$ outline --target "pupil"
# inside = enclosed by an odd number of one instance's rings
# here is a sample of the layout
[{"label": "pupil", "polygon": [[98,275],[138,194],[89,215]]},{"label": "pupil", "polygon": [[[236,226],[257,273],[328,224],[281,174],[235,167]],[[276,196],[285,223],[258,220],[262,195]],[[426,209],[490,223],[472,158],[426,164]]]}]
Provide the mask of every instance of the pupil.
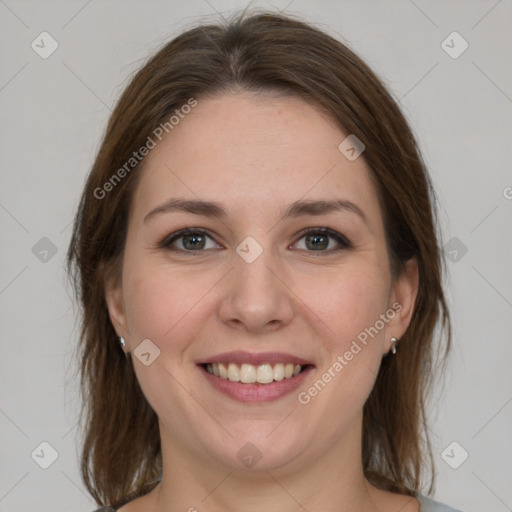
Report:
[{"label": "pupil", "polygon": [[[315,250],[320,249],[324,249],[328,247],[328,237],[324,235],[321,235],[317,234],[315,235],[310,235],[306,237],[306,244],[308,248],[312,248]],[[311,247],[309,246],[308,242],[311,242]]]},{"label": "pupil", "polygon": [[204,247],[204,243],[205,241],[203,235],[197,234],[193,234],[195,235],[185,235],[183,239],[183,244],[186,249],[200,249]]}]

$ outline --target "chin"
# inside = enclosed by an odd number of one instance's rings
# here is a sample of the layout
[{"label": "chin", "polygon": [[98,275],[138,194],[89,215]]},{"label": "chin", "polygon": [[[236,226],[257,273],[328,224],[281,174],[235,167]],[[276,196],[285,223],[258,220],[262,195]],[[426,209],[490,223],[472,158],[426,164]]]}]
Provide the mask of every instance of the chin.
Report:
[{"label": "chin", "polygon": [[272,422],[268,421],[264,422],[245,422],[239,427],[247,427],[229,431],[234,437],[224,438],[223,442],[212,445],[210,437],[209,447],[204,447],[212,456],[233,470],[268,471],[274,470],[290,463],[300,455],[301,449],[309,443],[302,438],[295,436],[289,428],[285,429],[275,428],[284,418],[280,418]]}]

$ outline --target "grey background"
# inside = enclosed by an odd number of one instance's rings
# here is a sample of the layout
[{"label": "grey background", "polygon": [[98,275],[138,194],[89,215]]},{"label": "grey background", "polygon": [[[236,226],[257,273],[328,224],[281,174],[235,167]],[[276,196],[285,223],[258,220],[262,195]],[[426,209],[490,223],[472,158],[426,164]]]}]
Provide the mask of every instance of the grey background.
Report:
[{"label": "grey background", "polygon": [[[78,472],[76,430],[78,399],[73,356],[77,334],[74,308],[62,266],[79,195],[113,104],[132,72],[162,43],[201,17],[219,13],[226,15],[247,3],[216,0],[158,1],[30,1],[0,0],[1,67],[0,71],[1,145],[0,223],[2,235],[0,274],[1,355],[0,362],[0,512],[92,510],[96,507],[85,492]],[[437,476],[436,499],[468,512],[512,510],[512,392],[510,331],[512,327],[511,225],[512,213],[511,137],[512,89],[511,33],[512,8],[511,1],[323,1],[252,2],[252,6],[282,9],[315,21],[356,50],[386,82],[414,127],[440,197],[442,236],[450,254],[447,290],[453,316],[454,347],[446,379],[430,409]],[[30,46],[42,31],[48,31],[60,46],[48,59],[42,59]],[[48,469],[42,469],[30,455],[45,440],[58,452],[58,457]],[[470,44],[467,50],[455,60],[440,45],[455,30]],[[462,458],[465,449],[470,457],[456,469]]]}]

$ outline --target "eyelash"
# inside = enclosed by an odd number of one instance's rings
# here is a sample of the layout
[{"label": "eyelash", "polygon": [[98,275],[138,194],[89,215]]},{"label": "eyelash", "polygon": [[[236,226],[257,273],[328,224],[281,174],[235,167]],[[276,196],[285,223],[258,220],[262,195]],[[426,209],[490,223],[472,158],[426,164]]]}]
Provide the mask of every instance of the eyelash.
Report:
[{"label": "eyelash", "polygon": [[[294,245],[301,239],[310,234],[320,234],[329,236],[339,244],[338,248],[315,251],[313,250],[303,250],[314,255],[329,254],[336,253],[340,251],[353,248],[352,243],[342,234],[329,228],[322,227],[320,228],[307,228],[301,231],[297,239],[292,245]],[[197,253],[204,252],[211,249],[188,250],[175,248],[171,246],[171,244],[187,235],[200,235],[205,236],[213,240],[213,238],[206,230],[199,228],[185,228],[166,236],[160,243],[159,248],[175,252],[188,253]]]}]

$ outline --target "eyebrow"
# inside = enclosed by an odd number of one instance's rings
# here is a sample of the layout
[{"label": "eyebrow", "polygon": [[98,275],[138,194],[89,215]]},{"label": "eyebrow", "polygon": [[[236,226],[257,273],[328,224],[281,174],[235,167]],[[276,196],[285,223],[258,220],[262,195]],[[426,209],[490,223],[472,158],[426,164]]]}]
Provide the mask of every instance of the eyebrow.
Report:
[{"label": "eyebrow", "polygon": [[[365,214],[361,208],[353,202],[342,199],[335,200],[299,200],[289,205],[280,217],[280,221],[307,215],[318,216],[330,213],[342,211],[354,213],[358,216],[368,225],[368,220]],[[191,200],[175,198],[170,198],[164,203],[151,210],[144,218],[144,223],[155,217],[166,213],[179,212],[191,213],[195,215],[222,219],[227,217],[227,213],[220,203],[201,200]]]}]

